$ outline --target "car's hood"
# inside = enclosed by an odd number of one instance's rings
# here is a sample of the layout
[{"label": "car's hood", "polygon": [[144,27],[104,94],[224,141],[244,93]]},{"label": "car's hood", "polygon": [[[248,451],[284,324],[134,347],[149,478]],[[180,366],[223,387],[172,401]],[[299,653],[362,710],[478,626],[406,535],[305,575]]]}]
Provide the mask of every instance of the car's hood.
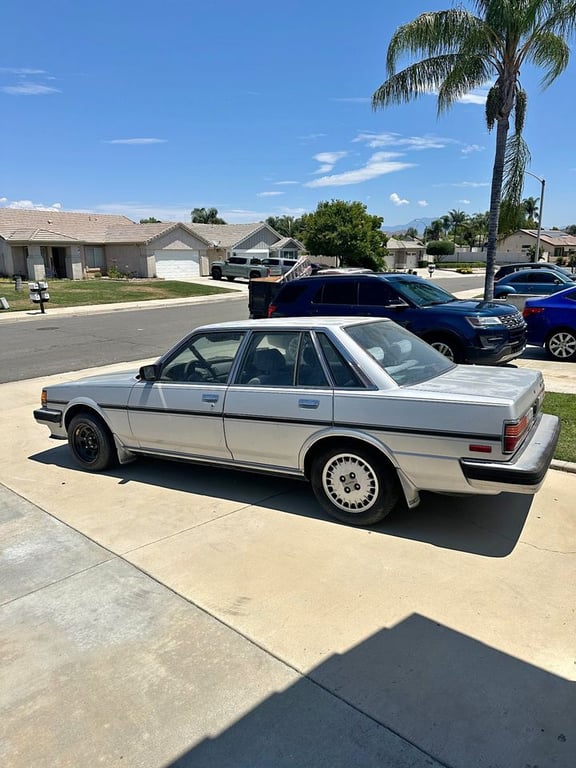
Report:
[{"label": "car's hood", "polygon": [[443,313],[448,312],[460,315],[473,315],[480,314],[484,316],[500,316],[514,314],[519,311],[513,306],[501,303],[502,302],[488,302],[481,300],[463,300],[422,307],[428,310],[440,309]]},{"label": "car's hood", "polygon": [[474,403],[481,399],[489,398],[494,402],[522,401],[527,409],[542,392],[544,388],[543,378],[540,371],[509,366],[505,367],[458,365],[441,375],[432,379],[410,387],[409,390],[434,393],[434,400],[444,399],[448,400],[461,399]]},{"label": "car's hood", "polygon": [[[90,387],[98,386],[98,388],[107,387],[116,387],[123,386],[132,387],[138,381],[137,377],[138,373],[136,370],[121,372],[96,375],[68,382],[60,383],[54,386],[67,388]],[[52,390],[52,387],[47,388]]]}]

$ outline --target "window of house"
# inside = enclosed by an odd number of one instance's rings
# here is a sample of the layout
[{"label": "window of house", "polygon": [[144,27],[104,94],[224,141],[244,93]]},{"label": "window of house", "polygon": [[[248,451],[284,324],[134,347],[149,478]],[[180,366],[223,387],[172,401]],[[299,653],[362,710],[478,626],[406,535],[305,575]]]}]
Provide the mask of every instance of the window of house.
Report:
[{"label": "window of house", "polygon": [[85,252],[86,268],[101,268],[105,266],[104,249],[102,246],[85,246]]}]

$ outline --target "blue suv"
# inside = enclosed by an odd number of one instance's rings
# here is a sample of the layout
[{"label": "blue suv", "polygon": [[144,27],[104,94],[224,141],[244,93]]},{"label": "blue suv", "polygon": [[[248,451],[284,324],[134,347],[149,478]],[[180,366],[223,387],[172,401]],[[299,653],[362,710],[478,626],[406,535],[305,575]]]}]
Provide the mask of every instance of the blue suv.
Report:
[{"label": "blue suv", "polygon": [[433,283],[422,278],[406,274],[375,274],[317,276],[300,278],[284,284],[274,298],[268,312],[268,317],[317,316],[377,316],[390,318],[426,341],[454,361],[478,364],[503,364],[521,355],[526,345],[526,324],[520,312],[512,305],[474,300],[461,300]]}]

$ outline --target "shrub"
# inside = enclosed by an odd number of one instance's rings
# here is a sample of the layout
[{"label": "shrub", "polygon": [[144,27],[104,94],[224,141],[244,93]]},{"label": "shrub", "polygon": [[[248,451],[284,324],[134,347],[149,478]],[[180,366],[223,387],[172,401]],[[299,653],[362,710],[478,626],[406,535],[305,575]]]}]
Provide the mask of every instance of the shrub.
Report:
[{"label": "shrub", "polygon": [[451,241],[441,240],[443,241],[431,241],[427,243],[426,253],[429,255],[438,256],[442,256],[453,255],[455,251],[455,244]]}]

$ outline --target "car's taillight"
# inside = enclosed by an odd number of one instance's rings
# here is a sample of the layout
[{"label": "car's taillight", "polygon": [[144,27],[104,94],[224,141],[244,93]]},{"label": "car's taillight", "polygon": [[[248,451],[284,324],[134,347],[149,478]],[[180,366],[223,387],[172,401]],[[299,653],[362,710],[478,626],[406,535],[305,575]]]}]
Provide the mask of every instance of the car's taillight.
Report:
[{"label": "car's taillight", "polygon": [[41,405],[42,407],[46,407],[47,403],[47,392],[44,388],[41,393]]},{"label": "car's taillight", "polygon": [[276,310],[278,308],[274,305],[270,305],[268,306],[267,317],[270,318],[271,318]]},{"label": "car's taillight", "polygon": [[266,277],[269,277],[270,275],[270,268],[266,268]]},{"label": "car's taillight", "polygon": [[503,453],[513,453],[524,438],[531,422],[527,414],[520,419],[513,422],[508,422],[504,424],[503,441]]},{"label": "car's taillight", "polygon": [[544,308],[540,307],[535,307],[525,306],[522,313],[523,317],[527,317],[531,315],[535,315],[544,312]]}]

